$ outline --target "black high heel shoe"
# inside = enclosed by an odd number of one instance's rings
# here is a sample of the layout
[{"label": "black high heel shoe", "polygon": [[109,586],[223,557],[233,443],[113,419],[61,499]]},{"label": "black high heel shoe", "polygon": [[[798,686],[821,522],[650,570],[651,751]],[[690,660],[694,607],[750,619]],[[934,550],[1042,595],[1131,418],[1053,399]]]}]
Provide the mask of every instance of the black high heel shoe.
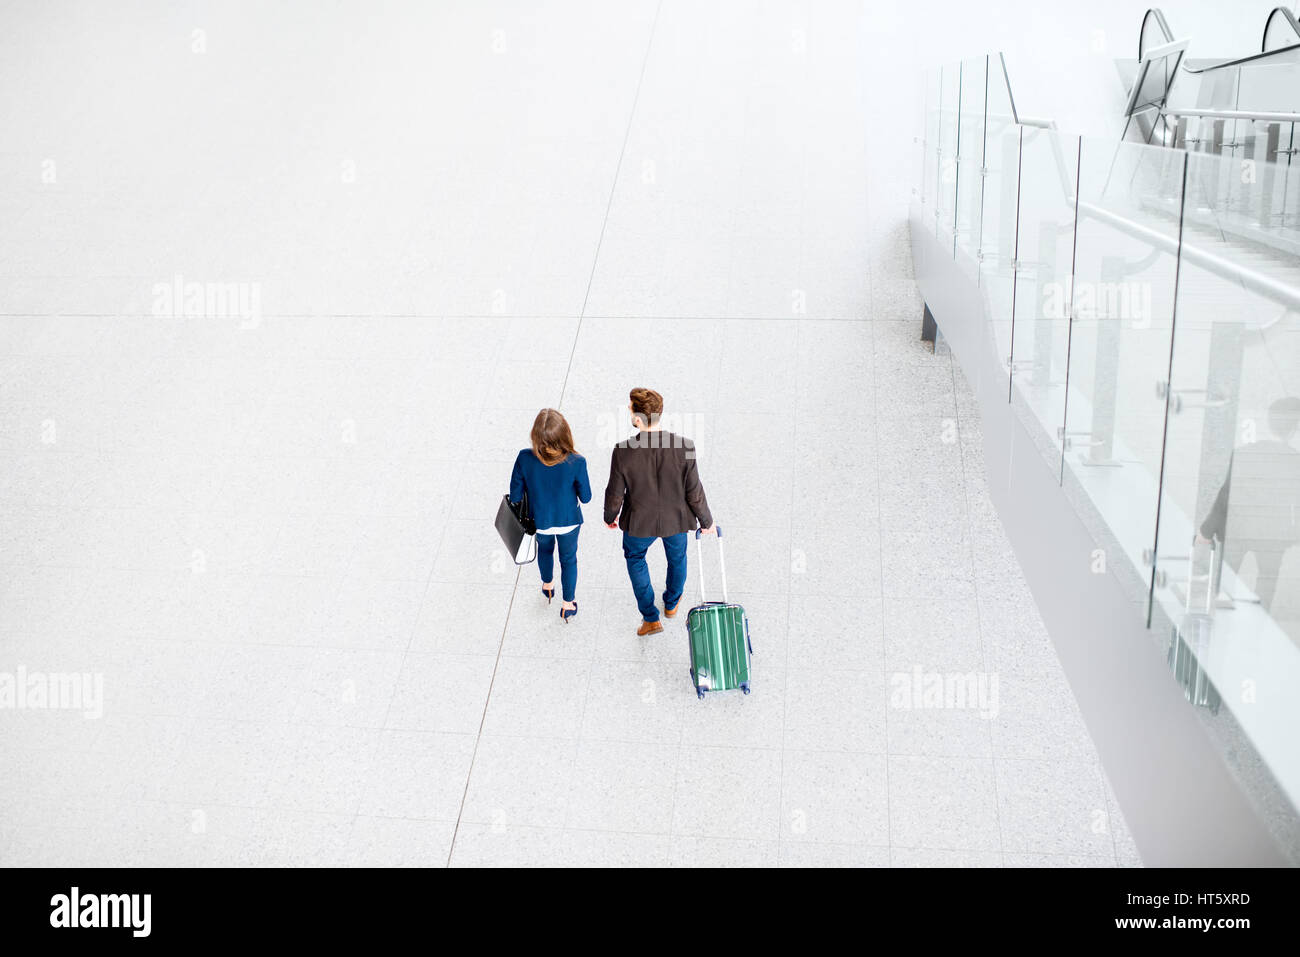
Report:
[{"label": "black high heel shoe", "polygon": [[560,614],[563,621],[567,624],[572,617],[576,616],[578,609],[576,599],[573,603],[574,607],[571,609],[563,609],[562,607]]},{"label": "black high heel shoe", "polygon": [[546,598],[549,605],[553,599],[555,592],[554,586],[550,586],[549,590],[546,586],[542,586],[541,591]]}]

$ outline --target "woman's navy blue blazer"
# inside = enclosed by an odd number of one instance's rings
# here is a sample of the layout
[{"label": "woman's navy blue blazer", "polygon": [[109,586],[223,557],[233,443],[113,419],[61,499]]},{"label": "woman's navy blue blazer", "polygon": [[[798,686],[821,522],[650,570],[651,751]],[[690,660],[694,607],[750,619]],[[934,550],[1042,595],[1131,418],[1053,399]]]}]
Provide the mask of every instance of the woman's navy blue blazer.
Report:
[{"label": "woman's navy blue blazer", "polygon": [[544,465],[530,448],[520,451],[514,464],[509,495],[511,502],[519,502],[526,489],[533,518],[538,528],[555,528],[581,524],[583,520],[579,503],[589,503],[592,496],[585,457],[575,452],[553,466]]}]

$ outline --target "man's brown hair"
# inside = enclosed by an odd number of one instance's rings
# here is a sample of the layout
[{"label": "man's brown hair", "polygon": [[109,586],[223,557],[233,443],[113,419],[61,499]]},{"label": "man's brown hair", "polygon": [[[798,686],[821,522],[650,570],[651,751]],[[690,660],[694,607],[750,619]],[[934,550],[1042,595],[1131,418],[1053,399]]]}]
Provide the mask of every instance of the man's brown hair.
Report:
[{"label": "man's brown hair", "polygon": [[656,426],[663,410],[664,405],[662,396],[657,391],[637,386],[630,391],[629,395],[632,413],[639,416],[650,427]]},{"label": "man's brown hair", "polygon": [[576,451],[570,427],[563,415],[556,410],[547,408],[538,413],[531,431],[531,442],[533,451],[544,465],[554,466]]}]

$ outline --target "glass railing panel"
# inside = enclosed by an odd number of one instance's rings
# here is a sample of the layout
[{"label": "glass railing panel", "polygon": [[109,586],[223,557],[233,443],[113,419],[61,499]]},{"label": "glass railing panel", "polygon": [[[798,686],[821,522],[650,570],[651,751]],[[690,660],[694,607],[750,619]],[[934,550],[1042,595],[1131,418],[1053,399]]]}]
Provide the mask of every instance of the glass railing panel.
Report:
[{"label": "glass railing panel", "polygon": [[951,252],[955,249],[953,243],[955,232],[959,112],[961,85],[961,67],[959,63],[942,66],[939,93],[938,167],[936,232],[942,245]]},{"label": "glass railing panel", "polygon": [[[1300,229],[1274,230],[1270,242],[1262,241],[1257,228],[1267,196],[1259,179],[1230,194],[1220,188],[1224,179],[1241,174],[1241,161],[1227,157],[1191,156],[1188,164],[1159,519],[1151,627],[1169,640],[1169,661],[1189,700],[1204,709],[1237,770],[1256,780],[1260,761],[1292,805],[1300,805],[1300,752],[1295,743],[1295,729],[1300,726],[1300,524],[1300,260],[1282,240],[1300,241]],[[1295,830],[1294,812],[1289,821],[1273,822]]]},{"label": "glass railing panel", "polygon": [[1085,521],[1092,524],[1106,555],[1106,565],[1129,590],[1138,614],[1146,616],[1154,543],[1165,411],[1163,384],[1168,377],[1179,230],[1179,210],[1186,153],[1138,144],[1083,139],[1080,151],[1076,242],[1062,480]]},{"label": "glass railing panel", "polygon": [[1260,123],[1258,136],[1264,140],[1264,161],[1248,171],[1256,180],[1260,194],[1259,213],[1259,225],[1267,233],[1281,237],[1292,234],[1300,225],[1300,167],[1296,123]]},{"label": "glass railing panel", "polygon": [[1297,92],[1300,87],[1300,45],[1290,49],[1276,53],[1266,58],[1244,64],[1238,69],[1236,109],[1247,111],[1283,112],[1296,110]]},{"label": "glass railing panel", "polygon": [[[1187,227],[1221,233],[1224,238],[1259,247],[1260,252],[1290,260],[1300,255],[1297,211],[1300,205],[1300,166],[1289,151],[1294,124],[1241,121],[1232,139],[1226,140],[1221,154],[1194,154],[1191,161],[1198,175],[1189,184],[1190,191],[1183,209]],[[1167,197],[1150,197],[1150,208],[1172,213],[1179,205]]]},{"label": "glass railing panel", "polygon": [[1009,88],[1000,55],[988,57],[987,107],[985,115],[984,180],[980,218],[979,260],[981,265],[979,280],[981,285],[1005,284],[1006,313],[1009,319],[1009,301],[1015,244],[1019,159],[1020,128],[1016,125]]},{"label": "glass railing panel", "polygon": [[1250,119],[1235,119],[1224,122],[1224,141],[1219,152],[1221,156],[1232,161],[1226,164],[1215,163],[1216,172],[1221,168],[1222,174],[1215,177],[1222,194],[1223,208],[1241,211],[1254,200],[1258,169],[1258,164],[1264,158],[1256,152],[1264,145],[1258,142],[1256,124]]},{"label": "glass railing panel", "polygon": [[921,200],[928,214],[927,223],[932,232],[936,227],[938,188],[941,156],[940,145],[941,106],[940,102],[941,80],[941,69],[936,67],[925,71],[925,107],[923,137],[920,159],[921,167]]},{"label": "glass railing panel", "polygon": [[1075,185],[1079,159],[1079,140],[1047,129],[1025,128],[1021,150],[1017,259],[1015,286],[1015,319],[1011,346],[1003,358],[1011,372],[1011,399],[1046,463],[1059,482],[1065,417],[1070,328],[1071,277],[1074,264]]},{"label": "glass railing panel", "polygon": [[989,57],[982,56],[965,60],[961,64],[960,114],[958,128],[958,149],[956,173],[955,230],[956,248],[965,255],[958,257],[959,263],[969,271],[970,278],[977,281],[982,205],[984,194],[983,172],[985,155],[985,115],[987,99]]},{"label": "glass railing panel", "polygon": [[994,55],[988,61],[988,107],[986,112],[983,190],[979,252],[979,285],[990,324],[988,341],[993,353],[985,367],[1000,369],[1008,378],[1001,383],[1001,395],[1009,395],[1009,367],[1005,362],[1010,353],[1015,283],[1015,256],[1022,128],[1016,125],[1001,57]]}]

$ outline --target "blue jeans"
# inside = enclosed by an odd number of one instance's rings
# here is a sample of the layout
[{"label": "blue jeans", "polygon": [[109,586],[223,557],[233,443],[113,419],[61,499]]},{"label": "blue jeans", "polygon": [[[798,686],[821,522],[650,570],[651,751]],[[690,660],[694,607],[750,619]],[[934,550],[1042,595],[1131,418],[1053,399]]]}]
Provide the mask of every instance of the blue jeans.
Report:
[{"label": "blue jeans", "polygon": [[[646,560],[646,554],[651,545],[656,541],[655,537],[642,538],[630,536],[625,532],[623,538],[623,550],[631,582],[643,620],[650,622],[658,621],[660,617]],[[666,608],[675,607],[682,597],[687,575],[687,551],[688,533],[684,532],[662,538],[667,559],[667,579],[663,599]]]},{"label": "blue jeans", "polygon": [[537,550],[537,563],[543,585],[553,581],[554,570],[553,555],[558,542],[561,569],[561,587],[563,601],[573,602],[575,598],[577,575],[577,564],[576,557],[579,533],[581,526],[568,533],[560,535],[536,534]]}]

